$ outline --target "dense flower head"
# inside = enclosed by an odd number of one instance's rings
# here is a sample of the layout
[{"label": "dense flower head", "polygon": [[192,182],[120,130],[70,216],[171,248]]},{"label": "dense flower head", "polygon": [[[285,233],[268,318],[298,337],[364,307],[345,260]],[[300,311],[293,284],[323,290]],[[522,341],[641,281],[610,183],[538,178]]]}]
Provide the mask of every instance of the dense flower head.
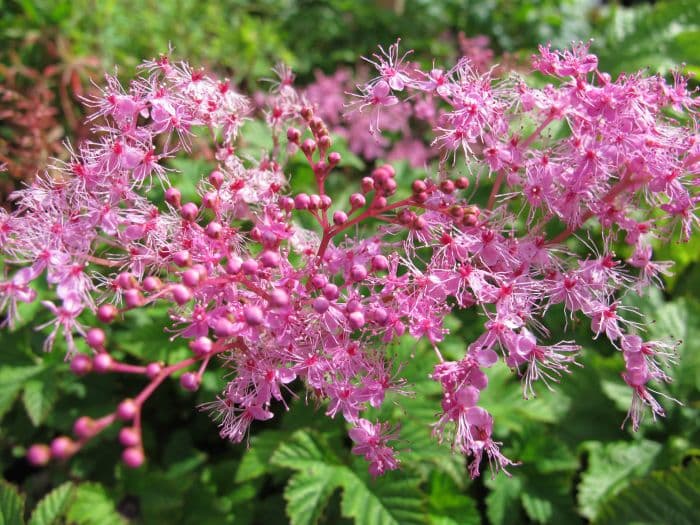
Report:
[{"label": "dense flower head", "polygon": [[[309,398],[324,403],[326,416],[346,420],[355,453],[367,459],[372,476],[400,467],[392,442],[400,435],[388,422],[371,420],[370,409],[381,407],[390,392],[406,394],[411,391],[388,347],[402,337],[425,339],[435,350],[435,369],[426,371],[444,392],[433,434],[469,458],[469,474],[477,477],[484,455],[495,470],[516,464],[502,454],[492,432],[499,422],[480,404],[480,393],[489,386],[486,370],[502,361],[522,377],[524,396],[532,396],[540,379],[547,388],[571,372],[580,349],[573,341],[552,341],[543,321],[563,307],[562,321],[588,318],[593,336],[606,338],[624,354],[623,380],[634,392],[629,417],[635,430],[646,407],[656,416],[665,413],[650,385],[668,380],[666,364],[673,361],[673,346],[645,339],[621,299],[657,283],[669,264],[652,260],[652,239],[677,236],[686,241],[695,225],[700,151],[697,130],[697,99],[679,75],[671,85],[661,76],[624,75],[615,80],[597,69],[597,60],[583,43],[561,52],[542,47],[532,66],[552,82],[536,89],[520,78],[500,76],[464,57],[449,69],[422,70],[399,51],[398,42],[369,59],[377,74],[360,86],[353,106],[375,139],[387,112],[419,111],[417,101],[428,101],[434,138],[430,155],[441,158],[436,173],[427,173],[402,190],[392,164],[377,164],[359,183],[347,202],[335,202],[324,184],[341,161],[330,134],[343,99],[330,87],[349,81],[346,72],[319,79],[303,96],[294,87],[291,71],[279,69],[280,80],[266,100],[265,118],[276,146],[255,161],[237,156],[237,135],[253,107],[228,82],[164,57],[144,63],[142,76],[125,88],[109,76],[100,95],[90,99],[99,138],[77,147],[68,162],[52,165],[32,185],[14,195],[14,212],[0,212],[0,234],[7,275],[0,285],[0,302],[10,326],[17,317],[17,303],[37,300],[32,286],[42,276],[51,286],[56,300],[42,302],[49,312],[47,351],[62,334],[74,373],[141,373],[151,381],[135,398],[123,401],[113,413],[77,427],[76,442],[64,437],[47,448],[31,448],[35,464],[68,457],[104,428],[119,419],[127,424],[120,435],[129,467],[142,464],[140,416],[142,404],[164,379],[179,371],[182,388],[196,391],[206,368],[216,361],[232,372],[219,398],[205,405],[218,423],[221,436],[236,442],[244,441],[253,422],[272,419],[304,384]],[[106,334],[83,320],[93,311],[100,323],[112,323],[122,312],[160,302],[170,303],[173,338],[187,339],[193,355],[177,364],[130,365],[111,358]],[[184,202],[167,159],[188,152],[196,135],[204,129],[215,143],[217,167],[198,183],[199,202]],[[451,311],[475,307],[483,315],[483,331],[456,361],[446,361],[438,349],[448,332],[443,320]],[[313,170],[316,192],[290,194],[286,161],[298,151]],[[584,255],[565,248],[564,241],[595,224],[602,242],[583,241]],[[471,202],[469,186],[493,178],[487,202]],[[629,245],[631,257],[625,262],[612,251],[617,242]],[[458,158],[464,160],[469,177],[448,175]],[[84,337],[92,354],[80,353],[75,337]],[[315,222],[315,229],[301,227],[303,215]],[[163,186],[165,203],[152,197]],[[376,225],[368,233],[359,226],[368,221]],[[527,217],[528,228],[519,227],[517,217]],[[550,133],[553,124],[568,132]]]}]

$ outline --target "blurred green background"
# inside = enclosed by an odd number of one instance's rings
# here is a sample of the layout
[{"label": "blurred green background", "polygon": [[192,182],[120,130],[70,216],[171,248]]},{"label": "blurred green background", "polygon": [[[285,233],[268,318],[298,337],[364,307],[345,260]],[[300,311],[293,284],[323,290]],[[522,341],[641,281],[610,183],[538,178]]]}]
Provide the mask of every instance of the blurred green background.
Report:
[{"label": "blurred green background", "polygon": [[[631,396],[619,377],[623,360],[614,348],[589,338],[587,326],[575,326],[576,338],[585,345],[584,368],[565,378],[554,394],[541,389],[539,398],[524,401],[519,383],[504,366],[493,368],[483,404],[496,418],[496,433],[507,455],[524,463],[511,474],[468,481],[464,459],[430,439],[430,427],[439,406],[439,393],[426,374],[432,367],[432,354],[408,341],[395,349],[417,396],[387,404],[382,415],[402,422],[404,470],[373,481],[366,475],[366,465],[352,456],[342,420],[330,421],[297,399],[282,417],[254,427],[249,448],[222,443],[210,418],[194,407],[213,398],[223,385],[223,371],[209,371],[198,394],[181,392],[175,381],[162,387],[147,405],[145,415],[146,466],[135,472],[122,467],[114,428],[68,463],[32,469],[23,458],[27,445],[68,432],[78,415],[101,415],[142,386],[144,380],[106,375],[77,379],[68,371],[61,349],[41,356],[42,335],[31,328],[45,317],[38,307],[24,308],[25,323],[12,333],[0,332],[0,467],[5,481],[0,482],[0,523],[141,524],[310,523],[405,524],[634,523],[699,524],[700,468],[695,458],[700,456],[700,247],[697,236],[689,245],[659,244],[656,257],[678,262],[664,292],[628,300],[640,310],[652,336],[683,339],[674,383],[662,391],[684,404],[666,403],[667,419],[645,422],[637,434],[621,427]],[[527,58],[543,41],[558,46],[591,38],[602,68],[614,74],[643,68],[666,75],[676,67],[688,73],[700,72],[700,2],[693,0],[625,5],[587,0],[398,0],[394,1],[190,0],[0,0],[0,160],[10,168],[0,176],[0,195],[5,195],[61,151],[61,140],[87,137],[79,100],[107,70],[129,79],[140,61],[166,51],[232,78],[244,92],[253,94],[279,60],[294,67],[300,86],[313,81],[315,70],[331,74],[340,67],[356,67],[359,57],[401,38],[403,47],[416,49],[416,58],[427,63],[434,57],[447,65],[460,55],[460,37],[488,36],[495,62],[513,64],[527,75]],[[167,321],[167,310],[152,309],[149,316],[135,311],[109,333],[113,354],[128,361],[152,360],[177,361],[189,352],[183,345],[170,343],[161,328]],[[447,320],[452,332],[443,349],[445,357],[461,357],[466,343],[478,335],[482,321],[469,311]],[[177,160],[185,189],[211,165],[207,158]],[[344,151],[353,177],[362,174],[371,163]],[[400,177],[410,178],[421,173],[399,162]],[[563,326],[552,325],[552,333],[562,335]],[[303,189],[304,176],[291,182]]]}]

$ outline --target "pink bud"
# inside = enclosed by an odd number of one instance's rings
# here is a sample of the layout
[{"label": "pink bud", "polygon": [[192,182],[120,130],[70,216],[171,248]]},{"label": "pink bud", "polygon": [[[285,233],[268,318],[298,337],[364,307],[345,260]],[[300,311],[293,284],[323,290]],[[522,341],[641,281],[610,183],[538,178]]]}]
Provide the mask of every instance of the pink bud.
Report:
[{"label": "pink bud", "polygon": [[81,376],[87,374],[92,368],[92,360],[87,356],[83,354],[78,354],[71,360],[70,367],[71,371],[76,375]]},{"label": "pink bud", "polygon": [[113,322],[116,317],[118,313],[117,309],[114,305],[108,304],[104,304],[99,307],[97,313],[97,317],[101,322],[105,323],[109,323]]},{"label": "pink bud", "polygon": [[374,180],[370,177],[363,177],[361,181],[361,188],[363,193],[368,193],[374,189]]},{"label": "pink bud", "polygon": [[199,285],[200,281],[200,272],[194,269],[189,269],[182,273],[182,283],[191,288],[195,288]]},{"label": "pink bud", "polygon": [[310,200],[309,209],[312,210],[316,210],[320,208],[321,206],[321,200],[320,196],[316,194],[312,194],[309,198]]},{"label": "pink bud", "polygon": [[112,368],[113,360],[110,355],[105,352],[103,352],[96,355],[93,361],[93,367],[96,373],[103,373],[108,371]]},{"label": "pink bud", "polygon": [[384,326],[388,320],[389,315],[386,309],[382,307],[375,307],[371,313],[372,319],[377,325]]},{"label": "pink bud", "polygon": [[176,188],[171,187],[166,190],[164,196],[166,201],[174,207],[179,208],[181,204],[181,192]]},{"label": "pink bud", "polygon": [[202,198],[202,205],[208,209],[215,210],[219,207],[220,203],[220,199],[217,193],[213,191],[211,192],[207,192]]},{"label": "pink bud", "polygon": [[320,200],[321,200],[320,207],[323,211],[329,209],[332,204],[332,200],[330,196],[323,194],[325,195],[321,195]]},{"label": "pink bud", "polygon": [[295,205],[294,201],[295,200],[290,197],[281,197],[279,200],[279,204],[280,208],[286,211],[290,211],[294,209]]},{"label": "pink bud", "polygon": [[224,180],[224,174],[217,170],[215,170],[210,173],[209,178],[209,182],[217,189],[221,188]]},{"label": "pink bud", "polygon": [[333,216],[333,220],[334,224],[339,225],[341,225],[347,222],[348,218],[347,214],[344,212],[339,210],[339,211],[334,212]]},{"label": "pink bud", "polygon": [[363,327],[365,323],[365,318],[362,312],[357,311],[349,314],[348,319],[349,326],[353,329],[358,329]]},{"label": "pink bud", "polygon": [[192,299],[192,293],[189,288],[183,285],[177,285],[172,286],[171,291],[173,298],[178,305],[184,305]]},{"label": "pink bud", "polygon": [[317,145],[315,141],[313,139],[307,138],[301,145],[301,150],[308,156],[310,156],[316,149]]},{"label": "pink bud", "polygon": [[336,285],[332,283],[327,283],[323,288],[322,292],[325,297],[329,300],[336,300],[339,296],[339,290]]},{"label": "pink bud", "polygon": [[201,336],[194,340],[189,343],[190,348],[196,355],[200,357],[205,355],[211,352],[213,348],[213,342],[209,338],[205,336]]},{"label": "pink bud", "polygon": [[244,316],[246,323],[250,326],[258,326],[263,323],[264,319],[264,314],[261,308],[255,305],[248,305],[243,309]]},{"label": "pink bud", "polygon": [[364,308],[361,302],[356,299],[352,299],[346,303],[346,310],[348,313],[355,312],[359,312],[363,310]]},{"label": "pink bud", "polygon": [[132,468],[138,468],[144,463],[145,459],[144,453],[140,447],[133,446],[125,449],[122,454],[122,460],[127,467]]},{"label": "pink bud", "polygon": [[389,267],[389,263],[386,257],[382,255],[374,255],[371,261],[371,267],[373,271],[386,271]]},{"label": "pink bud", "polygon": [[260,257],[260,261],[264,267],[269,268],[274,268],[280,265],[280,256],[277,252],[270,250],[265,250]]},{"label": "pink bud", "polygon": [[152,362],[147,365],[146,369],[146,373],[147,377],[152,378],[153,378],[160,374],[162,370],[162,366],[160,363],[156,362]]},{"label": "pink bud", "polygon": [[215,321],[213,328],[215,333],[217,337],[221,338],[225,338],[230,337],[236,333],[235,326],[229,320],[224,317],[221,317]]},{"label": "pink bud", "polygon": [[241,268],[246,275],[253,275],[257,273],[259,267],[258,262],[251,258],[249,258],[243,262]]},{"label": "pink bud", "polygon": [[129,308],[137,308],[143,305],[144,300],[143,296],[139,290],[135,289],[129,289],[124,292],[124,297],[125,305]]},{"label": "pink bud", "polygon": [[330,305],[328,300],[324,296],[319,296],[314,299],[312,303],[312,307],[317,313],[321,314],[325,313],[328,309]]},{"label": "pink bud", "polygon": [[294,197],[295,209],[300,210],[308,209],[310,204],[310,197],[305,193],[299,193]]},{"label": "pink bud", "polygon": [[180,250],[182,251],[175,252],[172,256],[173,261],[176,265],[181,267],[190,266],[192,262],[190,252],[187,250]]},{"label": "pink bud", "polygon": [[125,399],[118,405],[116,413],[117,417],[123,421],[127,421],[131,420],[135,417],[138,412],[139,408],[136,404],[132,399]]},{"label": "pink bud", "polygon": [[29,462],[30,463],[35,466],[44,466],[50,461],[51,457],[51,449],[47,445],[43,444],[34,444],[28,449],[26,457]]},{"label": "pink bud", "polygon": [[199,212],[198,206],[190,201],[182,206],[180,213],[182,218],[186,221],[191,222],[196,219]]},{"label": "pink bud", "polygon": [[350,276],[353,281],[357,282],[366,279],[367,275],[367,271],[364,265],[356,264],[352,266],[350,272]]},{"label": "pink bud", "polygon": [[50,447],[51,455],[53,458],[61,460],[66,459],[76,452],[77,448],[75,442],[67,436],[59,436],[52,440]]},{"label": "pink bud", "polygon": [[328,161],[330,165],[331,166],[335,166],[339,164],[341,162],[342,158],[341,154],[337,152],[331,152],[328,156]]},{"label": "pink bud", "polygon": [[196,374],[192,372],[188,372],[183,374],[180,378],[180,383],[183,389],[190,391],[194,391],[198,390],[200,384],[200,380]]},{"label": "pink bud", "polygon": [[298,129],[291,127],[287,129],[287,137],[288,141],[294,143],[298,143],[299,140],[301,136],[301,133]]},{"label": "pink bud", "polygon": [[143,287],[145,291],[150,292],[156,292],[162,288],[162,281],[158,277],[152,276],[147,276],[143,281]]},{"label": "pink bud", "polygon": [[310,282],[313,287],[318,289],[324,287],[327,283],[328,285],[328,279],[325,275],[321,274],[314,274],[311,278]]},{"label": "pink bud", "polygon": [[233,255],[228,258],[225,269],[228,274],[234,275],[241,271],[243,261],[240,257]]},{"label": "pink bud", "polygon": [[288,306],[290,301],[289,294],[284,290],[280,288],[277,288],[271,292],[269,302],[271,307],[278,308],[284,308]]},{"label": "pink bud", "polygon": [[135,428],[131,427],[125,427],[120,430],[119,435],[119,441],[122,446],[129,447],[133,447],[139,445],[141,441],[139,432]]},{"label": "pink bud", "polygon": [[386,207],[387,203],[387,198],[383,196],[379,196],[374,199],[372,208],[376,209],[380,209]]},{"label": "pink bud", "polygon": [[95,433],[95,421],[91,418],[87,416],[82,416],[76,420],[73,426],[73,432],[75,436],[82,440],[91,438]]},{"label": "pink bud", "polygon": [[134,276],[130,273],[126,272],[122,272],[117,276],[116,280],[116,284],[121,288],[126,290],[134,288],[136,284]]},{"label": "pink bud", "polygon": [[206,226],[205,231],[206,235],[213,239],[217,239],[222,235],[223,227],[219,222],[213,221]]},{"label": "pink bud", "polygon": [[104,346],[106,339],[105,333],[102,329],[98,328],[92,328],[87,331],[85,339],[87,344],[94,349],[98,349]]},{"label": "pink bud", "polygon": [[349,200],[350,204],[353,209],[358,208],[364,207],[366,203],[365,197],[360,193],[354,193],[350,196]]}]

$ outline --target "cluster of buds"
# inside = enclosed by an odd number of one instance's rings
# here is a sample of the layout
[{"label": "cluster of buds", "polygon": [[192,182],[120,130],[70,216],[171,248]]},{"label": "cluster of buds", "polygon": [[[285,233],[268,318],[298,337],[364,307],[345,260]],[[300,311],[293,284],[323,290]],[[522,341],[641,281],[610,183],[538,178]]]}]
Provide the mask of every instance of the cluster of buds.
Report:
[{"label": "cluster of buds", "polygon": [[[403,190],[390,163],[379,165],[360,181],[347,202],[335,202],[325,187],[341,162],[326,125],[308,101],[293,88],[293,76],[283,68],[267,116],[274,149],[256,162],[242,160],[233,145],[250,106],[228,83],[164,58],[144,64],[145,75],[125,90],[111,77],[102,95],[88,102],[108,124],[96,128],[102,139],[79,147],[69,162],[54,165],[30,187],[15,194],[13,213],[0,212],[0,241],[8,276],[0,285],[0,303],[11,326],[19,303],[37,300],[31,284],[44,274],[60,303],[44,302],[52,317],[45,347],[48,351],[62,332],[74,373],[138,373],[148,380],[142,391],[97,420],[81,417],[74,425],[75,440],[64,436],[29,449],[29,459],[36,464],[69,457],[107,426],[120,420],[124,463],[135,468],[143,462],[141,407],[164,380],[178,372],[183,389],[198,390],[205,369],[214,362],[232,371],[220,396],[203,407],[217,420],[221,436],[236,442],[244,441],[253,422],[271,419],[302,384],[330,416],[346,420],[354,452],[366,458],[373,476],[399,467],[391,422],[369,421],[368,409],[381,407],[390,392],[410,392],[388,348],[402,336],[426,340],[435,350],[435,368],[429,376],[443,388],[442,410],[433,433],[469,458],[469,475],[478,477],[483,456],[497,469],[513,465],[493,438],[494,419],[478,401],[489,380],[484,370],[502,361],[522,377],[524,396],[533,395],[538,380],[548,387],[569,372],[580,348],[571,341],[552,341],[543,322],[560,303],[567,317],[588,318],[594,336],[604,336],[625,355],[624,379],[634,394],[629,416],[635,429],[647,407],[655,417],[664,413],[647,384],[669,380],[663,369],[674,353],[665,343],[643,340],[636,325],[623,317],[622,295],[654,285],[668,266],[651,260],[651,240],[679,227],[685,240],[694,225],[700,155],[695,98],[679,75],[670,86],[663,78],[625,75],[614,81],[597,70],[597,60],[583,44],[560,54],[543,47],[532,64],[556,83],[533,89],[521,79],[494,80],[462,60],[450,70],[422,71],[407,63],[394,45],[371,60],[379,75],[361,87],[356,108],[372,111],[375,133],[382,107],[400,105],[403,94],[421,93],[442,101],[433,148],[441,160],[436,175],[421,177]],[[118,320],[125,311],[169,303],[172,324],[163,328],[188,342],[192,355],[181,362],[132,365],[112,358],[104,329],[84,324],[90,310],[104,327]],[[199,128],[208,128],[216,145],[218,167],[199,182],[200,203],[184,202],[163,160],[189,150],[190,136]],[[483,312],[484,330],[457,361],[446,361],[438,348],[448,332],[443,321],[452,311],[469,308]],[[285,165],[298,149],[314,172],[315,193],[289,193]],[[591,221],[602,230],[602,252],[591,247],[580,257],[561,245]],[[471,203],[469,187],[493,175],[492,191],[486,203]],[[449,175],[450,163],[463,153],[470,177]],[[634,255],[625,263],[609,248],[619,241],[631,244]],[[165,203],[151,202],[148,191],[155,182],[166,186]],[[571,131],[561,138],[549,137],[548,127],[557,121]],[[691,124],[684,127],[665,115],[667,107],[684,114]],[[76,336],[84,338],[90,353],[81,353]],[[518,227],[517,214],[528,219],[528,227]]]}]

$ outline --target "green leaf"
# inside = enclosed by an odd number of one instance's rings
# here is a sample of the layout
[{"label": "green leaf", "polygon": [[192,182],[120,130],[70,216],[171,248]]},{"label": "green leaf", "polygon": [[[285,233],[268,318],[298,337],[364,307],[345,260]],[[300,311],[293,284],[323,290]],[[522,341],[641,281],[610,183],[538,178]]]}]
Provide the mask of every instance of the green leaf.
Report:
[{"label": "green leaf", "polygon": [[[344,490],[341,502],[341,511],[343,516],[354,518],[356,525],[400,525],[421,524],[425,523],[421,494],[419,489],[420,479],[412,476],[406,472],[397,473],[392,471],[370,482],[366,473],[359,474],[346,468],[342,480]],[[367,469],[366,464],[362,463],[358,468]]]},{"label": "green leaf", "polygon": [[54,525],[65,513],[70,504],[75,492],[75,488],[71,482],[66,482],[45,495],[32,512],[28,525]]},{"label": "green leaf", "polygon": [[23,495],[19,494],[16,488],[12,485],[3,480],[0,480],[0,525],[23,525],[24,521],[23,517],[25,501]]},{"label": "green leaf", "polygon": [[340,485],[337,467],[326,467],[320,465],[316,468],[305,472],[299,472],[291,477],[284,491],[284,496],[287,501],[287,512],[293,525],[310,525],[318,523],[326,506],[332,494]]},{"label": "green leaf", "polygon": [[700,465],[700,461],[695,461],[685,468],[677,467],[668,470],[654,472],[640,480],[634,481],[602,507],[595,523],[599,525],[626,525],[632,523],[643,523],[685,525],[697,525],[700,521]]},{"label": "green leaf", "polygon": [[446,473],[436,472],[430,477],[428,490],[429,498],[429,521],[431,525],[481,525],[481,517],[473,499],[460,491],[460,489]]},{"label": "green leaf", "polygon": [[520,478],[516,477],[507,477],[504,475],[499,475],[485,482],[491,491],[486,498],[487,514],[489,521],[492,525],[506,525],[522,523],[519,501],[520,496],[522,492],[522,483]]},{"label": "green leaf", "polygon": [[26,367],[4,367],[0,368],[0,419],[10,409],[15,399],[23,387],[26,381],[41,372],[42,366],[28,366]]},{"label": "green leaf", "polygon": [[80,525],[126,525],[126,520],[116,511],[115,503],[107,493],[106,489],[101,485],[97,483],[83,483],[76,488],[75,496],[67,512],[67,519],[71,524]]},{"label": "green leaf", "polygon": [[272,468],[270,460],[277,448],[286,436],[286,433],[275,431],[266,431],[251,437],[251,446],[245,452],[236,472],[235,481],[239,483],[249,481],[264,475]]},{"label": "green leaf", "polygon": [[43,423],[50,412],[58,397],[57,382],[53,379],[48,377],[48,374],[42,373],[39,378],[33,379],[27,382],[24,388],[22,400],[28,415],[34,426],[38,426]]},{"label": "green leaf", "polygon": [[603,504],[617,497],[616,495],[629,484],[631,480],[648,472],[662,447],[659,443],[646,440],[635,442],[621,442],[609,443],[604,445],[598,442],[589,443],[586,447],[589,453],[588,467],[582,475],[578,490],[578,504],[581,514],[590,519],[595,520]]}]

